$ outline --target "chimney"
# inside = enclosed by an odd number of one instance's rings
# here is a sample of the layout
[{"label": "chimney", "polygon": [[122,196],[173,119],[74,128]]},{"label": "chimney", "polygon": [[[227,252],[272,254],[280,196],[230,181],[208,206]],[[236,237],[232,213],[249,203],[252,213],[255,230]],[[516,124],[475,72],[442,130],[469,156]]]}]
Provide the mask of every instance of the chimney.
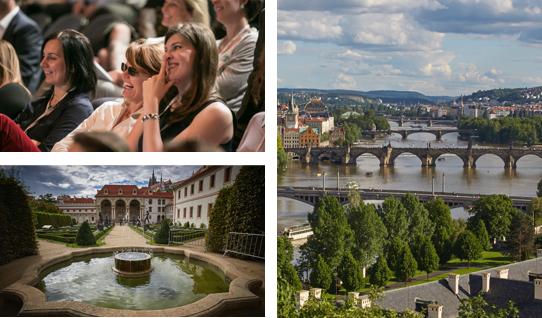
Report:
[{"label": "chimney", "polygon": [[357,302],[358,296],[359,298],[359,293],[357,292],[349,292],[347,296],[347,302],[349,299],[353,299],[354,300],[354,304],[358,303]]},{"label": "chimney", "polygon": [[496,270],[496,277],[499,278],[504,279],[508,279],[508,277],[509,269],[498,269],[500,270]]},{"label": "chimney", "polygon": [[457,295],[459,290],[459,280],[460,276],[459,274],[455,274],[452,273],[448,274],[448,283],[453,292]]},{"label": "chimney", "polygon": [[490,285],[490,273],[488,272],[484,272],[483,274],[482,272],[483,280],[483,286],[482,288],[483,292],[487,293],[489,291]]},{"label": "chimney", "polygon": [[321,298],[321,290],[323,289],[319,288],[311,288],[310,292],[313,297],[315,297],[316,300],[320,300]]},{"label": "chimney", "polygon": [[427,308],[427,317],[430,318],[440,318],[442,317],[442,313],[443,307],[442,305],[433,304],[429,304]]},{"label": "chimney", "polygon": [[358,306],[361,308],[366,308],[371,306],[371,302],[368,295],[363,295],[358,298]]},{"label": "chimney", "polygon": [[536,279],[534,280],[535,288],[535,294],[534,296],[535,300],[542,300],[542,279]]},{"label": "chimney", "polygon": [[366,268],[364,265],[362,268],[362,274],[363,276],[361,277],[365,278],[366,276]]},{"label": "chimney", "polygon": [[305,290],[300,290],[302,291],[296,291],[296,309],[301,309],[305,304],[308,301],[309,291]]},{"label": "chimney", "polygon": [[538,258],[542,257],[542,249],[537,249],[537,258]]}]

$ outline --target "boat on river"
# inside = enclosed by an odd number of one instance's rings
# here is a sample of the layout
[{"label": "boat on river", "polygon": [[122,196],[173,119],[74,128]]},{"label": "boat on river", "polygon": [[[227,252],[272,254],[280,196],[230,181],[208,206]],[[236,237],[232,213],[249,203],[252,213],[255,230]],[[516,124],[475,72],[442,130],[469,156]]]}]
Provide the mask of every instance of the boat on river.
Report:
[{"label": "boat on river", "polygon": [[309,236],[313,235],[313,231],[309,223],[304,223],[302,224],[301,224],[285,228],[281,235],[284,235],[293,240],[297,240],[301,239],[306,238]]},{"label": "boat on river", "polygon": [[352,189],[359,189],[359,185],[354,181],[350,181],[350,182],[346,184],[346,185],[342,188],[347,190]]},{"label": "boat on river", "polygon": [[365,177],[373,177],[373,172],[366,172],[365,175]]}]

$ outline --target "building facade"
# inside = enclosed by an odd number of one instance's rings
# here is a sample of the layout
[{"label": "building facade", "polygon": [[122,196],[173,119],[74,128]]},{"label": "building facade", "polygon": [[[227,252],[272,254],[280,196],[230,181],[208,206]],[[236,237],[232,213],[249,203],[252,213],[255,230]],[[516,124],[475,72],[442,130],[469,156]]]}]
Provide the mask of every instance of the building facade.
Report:
[{"label": "building facade", "polygon": [[183,224],[187,222],[192,223],[198,228],[204,223],[206,228],[209,222],[210,213],[220,189],[226,186],[233,184],[242,166],[204,166],[187,180],[185,180],[174,188],[174,207],[173,205],[174,222]]},{"label": "building facade", "polygon": [[300,146],[299,139],[299,128],[285,128],[283,133],[283,137],[282,144],[284,148],[289,148],[298,147]]},{"label": "building facade", "polygon": [[313,128],[309,127],[304,131],[300,134],[299,141],[300,147],[305,147],[309,146],[314,147],[320,146],[320,136],[318,132],[313,129]]},{"label": "building facade", "polygon": [[64,196],[62,200],[55,204],[63,213],[69,215],[73,218],[80,224],[86,221],[89,223],[96,223],[96,200],[89,198],[72,198],[68,196]]},{"label": "building facade", "polygon": [[329,145],[332,146],[333,146],[335,141],[339,139],[341,139],[345,140],[345,136],[344,129],[342,128],[335,128],[329,132]]},{"label": "building facade", "polygon": [[310,99],[310,100],[305,106],[305,112],[311,114],[319,114],[327,112],[327,106],[320,100],[322,99]]}]

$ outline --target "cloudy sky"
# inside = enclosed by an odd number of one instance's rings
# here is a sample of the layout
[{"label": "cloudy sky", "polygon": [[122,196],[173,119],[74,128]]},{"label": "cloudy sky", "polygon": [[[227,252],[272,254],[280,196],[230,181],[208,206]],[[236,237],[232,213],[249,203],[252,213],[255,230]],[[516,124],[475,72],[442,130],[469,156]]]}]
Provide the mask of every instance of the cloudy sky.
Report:
[{"label": "cloudy sky", "polygon": [[329,89],[382,90],[396,90],[417,91],[427,95],[443,95],[456,96],[486,89],[542,86],[542,1],[537,0],[297,0],[278,0],[278,71],[277,86],[281,88],[296,87]]},{"label": "cloudy sky", "polygon": [[[30,190],[36,198],[41,194],[52,193],[55,197],[62,194],[66,194],[79,197],[84,196],[94,197],[98,190],[107,184],[122,184],[142,186],[147,186],[154,168],[155,176],[159,182],[161,173],[164,181],[170,179],[175,182],[189,178],[189,177],[202,166],[15,166],[15,169],[20,171],[20,174],[26,185],[30,186]],[[0,168],[7,169],[11,168],[11,166],[0,166]]]}]

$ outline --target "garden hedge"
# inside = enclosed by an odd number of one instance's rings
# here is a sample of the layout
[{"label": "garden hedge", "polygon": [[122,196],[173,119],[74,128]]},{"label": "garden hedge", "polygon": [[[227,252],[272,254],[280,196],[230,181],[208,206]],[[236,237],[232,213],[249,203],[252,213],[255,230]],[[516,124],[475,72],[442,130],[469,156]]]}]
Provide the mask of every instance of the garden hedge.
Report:
[{"label": "garden hedge", "polygon": [[232,188],[231,186],[226,186],[220,189],[217,197],[214,203],[210,214],[208,231],[205,244],[207,245],[210,252],[223,253],[225,249],[226,239],[228,232],[225,219],[227,214],[228,203]]},{"label": "garden hedge", "polygon": [[168,222],[164,220],[161,225],[160,229],[156,232],[156,234],[154,238],[155,243],[162,244],[167,244],[169,240],[169,234],[170,228]]},{"label": "garden hedge", "polygon": [[68,226],[72,224],[72,219],[69,215],[61,214],[55,214],[43,212],[35,212],[37,219],[36,229],[40,229],[45,225],[52,225],[56,228],[64,226]]},{"label": "garden hedge", "polygon": [[76,244],[83,246],[86,245],[94,245],[96,244],[96,240],[89,225],[87,221],[83,222],[78,231],[75,240]]}]

